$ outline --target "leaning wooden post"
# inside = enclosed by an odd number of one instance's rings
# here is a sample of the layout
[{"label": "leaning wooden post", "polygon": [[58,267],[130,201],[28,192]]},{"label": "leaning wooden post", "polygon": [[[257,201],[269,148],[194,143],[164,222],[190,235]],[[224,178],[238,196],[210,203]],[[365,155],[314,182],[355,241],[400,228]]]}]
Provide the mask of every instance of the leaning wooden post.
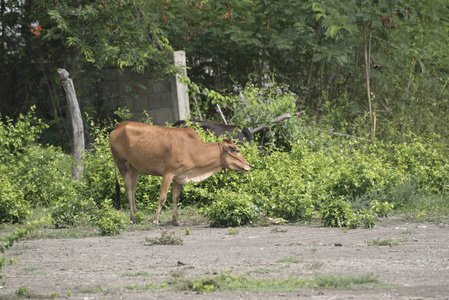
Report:
[{"label": "leaning wooden post", "polygon": [[67,99],[69,106],[72,124],[73,132],[73,152],[72,175],[72,179],[80,181],[83,168],[83,154],[85,149],[84,136],[83,123],[73,82],[69,77],[69,73],[64,69],[58,69],[57,71],[59,79],[61,80],[61,84],[64,89]]}]

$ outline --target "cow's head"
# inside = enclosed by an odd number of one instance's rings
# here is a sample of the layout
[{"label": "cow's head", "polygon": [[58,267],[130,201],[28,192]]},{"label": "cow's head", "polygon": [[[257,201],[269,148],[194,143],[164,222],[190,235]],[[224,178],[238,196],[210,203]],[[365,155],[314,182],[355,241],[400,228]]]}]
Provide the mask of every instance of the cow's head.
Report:
[{"label": "cow's head", "polygon": [[221,154],[221,163],[223,168],[226,168],[231,170],[238,171],[245,173],[251,169],[250,165],[243,156],[240,151],[239,147],[233,143],[231,139],[225,139],[219,144],[223,150]]}]

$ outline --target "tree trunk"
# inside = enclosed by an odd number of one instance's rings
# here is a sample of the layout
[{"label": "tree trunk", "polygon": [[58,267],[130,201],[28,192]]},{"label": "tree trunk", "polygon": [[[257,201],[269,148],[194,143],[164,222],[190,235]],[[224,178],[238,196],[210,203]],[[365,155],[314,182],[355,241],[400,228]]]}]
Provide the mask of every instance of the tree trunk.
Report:
[{"label": "tree trunk", "polygon": [[313,60],[319,41],[322,25],[322,18],[323,20],[322,16],[319,20],[318,27],[317,35],[316,37],[315,46],[313,49],[310,61],[309,71],[308,78],[306,86],[306,93],[305,91],[302,101],[302,103],[304,106],[308,91],[310,87],[313,70]]},{"label": "tree trunk", "polygon": [[58,69],[57,72],[60,79],[62,87],[63,87],[68,101],[71,118],[73,131],[73,152],[72,175],[72,179],[80,181],[83,169],[83,155],[85,148],[83,123],[73,82],[71,78],[69,78],[69,73],[64,69]]},{"label": "tree trunk", "polygon": [[370,21],[369,34],[368,40],[367,41],[366,28],[366,24],[364,21],[363,26],[364,48],[365,70],[366,82],[367,102],[369,114],[370,122],[370,135],[373,139],[375,135],[375,122],[372,107],[371,95],[370,86],[370,53],[371,49],[372,27],[372,21]]},{"label": "tree trunk", "polygon": [[269,38],[270,22],[270,7],[268,7],[268,14],[267,21],[266,36],[264,46],[263,54],[262,55],[262,59],[259,70],[259,87],[261,87],[263,83],[263,80],[265,68],[265,63],[267,50]]}]

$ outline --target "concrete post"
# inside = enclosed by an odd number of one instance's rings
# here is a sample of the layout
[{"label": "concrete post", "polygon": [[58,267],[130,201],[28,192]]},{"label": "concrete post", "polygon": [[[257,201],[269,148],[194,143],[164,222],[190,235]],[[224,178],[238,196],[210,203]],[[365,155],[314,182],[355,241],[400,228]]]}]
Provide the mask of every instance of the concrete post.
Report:
[{"label": "concrete post", "polygon": [[[172,100],[173,112],[174,121],[180,120],[184,120],[190,117],[189,100],[187,86],[180,82],[180,75],[178,75],[171,80],[171,96]],[[186,66],[186,60],[185,51],[174,51],[174,60],[175,66]],[[184,75],[186,75],[186,71],[184,68]]]}]

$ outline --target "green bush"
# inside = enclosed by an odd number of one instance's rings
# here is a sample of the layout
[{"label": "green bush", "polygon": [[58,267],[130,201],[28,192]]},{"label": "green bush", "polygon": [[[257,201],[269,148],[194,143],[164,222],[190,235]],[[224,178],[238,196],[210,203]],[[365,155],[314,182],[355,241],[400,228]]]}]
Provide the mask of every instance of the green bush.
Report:
[{"label": "green bush", "polygon": [[24,199],[24,195],[22,191],[16,183],[11,181],[7,176],[9,173],[6,166],[0,164],[0,223],[22,223],[31,212],[31,206],[30,202]]},{"label": "green bush", "polygon": [[100,234],[105,235],[118,235],[122,230],[126,228],[127,224],[127,219],[121,212],[114,209],[110,206],[105,206],[103,209],[99,210],[97,215],[95,218],[95,223],[99,230]]},{"label": "green bush", "polygon": [[248,181],[247,188],[250,188],[249,194],[257,195],[255,204],[263,210],[268,215],[279,217],[292,221],[305,220],[310,220],[313,214],[314,207],[310,184],[305,180],[302,165],[292,159],[288,153],[280,152],[275,151],[268,157],[264,157],[264,163],[260,164],[246,175]]},{"label": "green bush", "polygon": [[358,227],[360,221],[357,215],[353,211],[351,203],[347,202],[343,197],[339,197],[334,199],[330,199],[324,203],[322,207],[320,212],[321,216],[324,226],[339,227],[345,227],[354,228]]},{"label": "green bush", "polygon": [[36,118],[34,114],[35,106],[32,106],[27,115],[20,114],[16,122],[6,116],[6,124],[0,120],[0,162],[8,162],[9,159],[14,156],[19,155],[29,147],[29,146],[34,145],[39,136],[48,125],[44,124],[41,120]]},{"label": "green bush", "polygon": [[[116,199],[115,179],[115,175],[112,152],[111,152],[109,144],[109,133],[112,127],[112,124],[106,125],[102,128],[92,120],[89,121],[91,133],[90,139],[93,141],[88,149],[86,149],[84,156],[84,167],[82,179],[85,186],[84,193],[83,192],[84,197],[92,198],[95,203],[100,207],[103,205],[104,199]],[[119,179],[121,178],[117,169]],[[121,197],[126,199],[123,192],[123,197]]]},{"label": "green bush", "polygon": [[79,219],[84,216],[90,216],[94,215],[97,210],[95,203],[92,198],[85,199],[78,195],[68,198],[60,198],[59,201],[55,202],[52,208],[51,212],[51,216],[54,224],[56,228],[65,228],[70,227],[76,224]]},{"label": "green bush", "polygon": [[201,208],[200,212],[211,222],[211,226],[218,227],[225,227],[236,226],[254,223],[259,216],[259,209],[253,204],[254,200],[251,195],[241,192],[240,193],[234,192],[228,192],[225,190],[220,190],[212,195],[213,201],[211,205]]},{"label": "green bush", "polygon": [[[246,85],[244,89],[238,87],[235,89],[238,94],[234,97],[233,106],[235,112],[231,122],[242,125],[248,128],[255,128],[261,125],[265,125],[270,129],[264,133],[263,138],[264,142],[270,142],[277,147],[284,148],[289,148],[291,140],[295,140],[298,135],[299,127],[302,126],[302,121],[296,117],[303,113],[297,113],[297,106],[298,100],[296,94],[289,91],[288,87],[276,83],[272,77],[273,82],[273,86],[260,88],[251,82]],[[281,123],[274,123],[272,119],[288,113],[293,117]]]},{"label": "green bush", "polygon": [[394,205],[386,201],[384,202],[380,202],[376,200],[373,200],[371,203],[371,209],[373,213],[380,217],[387,217],[388,215],[394,207]]}]

